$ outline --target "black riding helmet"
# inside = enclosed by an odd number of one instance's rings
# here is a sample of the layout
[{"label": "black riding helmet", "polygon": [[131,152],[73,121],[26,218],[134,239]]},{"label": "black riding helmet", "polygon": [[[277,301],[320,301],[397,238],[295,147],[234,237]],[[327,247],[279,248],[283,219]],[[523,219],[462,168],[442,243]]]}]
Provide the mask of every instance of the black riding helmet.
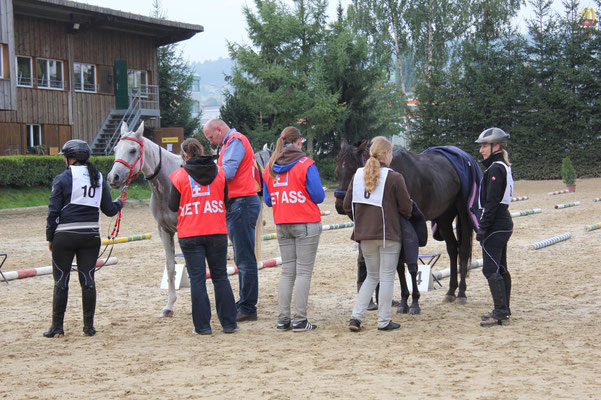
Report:
[{"label": "black riding helmet", "polygon": [[85,141],[77,139],[73,139],[68,141],[64,144],[60,153],[67,158],[73,158],[80,162],[84,162],[88,160],[90,156],[90,149],[88,145]]}]

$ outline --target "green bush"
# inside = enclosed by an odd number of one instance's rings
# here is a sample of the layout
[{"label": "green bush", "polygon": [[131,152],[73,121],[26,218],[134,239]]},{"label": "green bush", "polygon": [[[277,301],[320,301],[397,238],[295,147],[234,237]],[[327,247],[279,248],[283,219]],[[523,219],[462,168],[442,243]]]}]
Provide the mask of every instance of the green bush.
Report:
[{"label": "green bush", "polygon": [[[14,188],[31,187],[50,187],[55,176],[64,171],[66,167],[62,156],[0,156],[0,187],[10,187]],[[113,166],[114,156],[103,156],[99,157],[91,157],[91,161],[99,169],[105,178]],[[133,181],[139,183],[143,181],[142,174]]]},{"label": "green bush", "polygon": [[570,185],[575,184],[576,178],[576,172],[569,157],[566,157],[562,159],[562,170],[561,168],[562,178],[563,182],[567,185]]}]

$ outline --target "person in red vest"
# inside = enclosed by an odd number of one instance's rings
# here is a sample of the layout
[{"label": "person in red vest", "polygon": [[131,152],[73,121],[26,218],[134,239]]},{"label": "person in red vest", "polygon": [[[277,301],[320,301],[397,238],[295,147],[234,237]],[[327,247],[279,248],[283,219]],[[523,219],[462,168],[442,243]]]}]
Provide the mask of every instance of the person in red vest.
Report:
[{"label": "person in red vest", "polygon": [[237,303],[237,322],[257,320],[258,280],[257,260],[254,252],[256,224],[261,208],[261,204],[257,191],[256,178],[259,173],[256,167],[253,150],[246,136],[229,127],[225,122],[219,119],[210,119],[204,126],[204,134],[211,144],[217,147],[219,151],[219,156],[217,164],[224,172],[229,188],[229,199],[226,205],[226,217],[228,232],[233,245],[234,259],[239,271],[239,299]]},{"label": "person in red vest", "polygon": [[[316,205],[324,201],[325,197],[319,173],[313,160],[309,159],[302,150],[302,138],[299,130],[294,127],[285,127],[276,143],[276,147],[263,173],[264,184],[263,195],[266,205],[272,207],[278,242],[282,259],[282,270],[279,283],[278,298],[279,313],[277,324],[277,331],[291,330],[298,332],[315,330],[318,326],[310,323],[307,318],[307,305],[310,286],[317,250],[322,229],[320,208]],[[294,288],[294,313],[291,321],[291,301]]]},{"label": "person in red vest", "polygon": [[168,205],[170,210],[178,213],[177,231],[179,243],[183,253],[190,280],[193,324],[195,333],[209,336],[212,332],[210,322],[211,314],[210,303],[206,287],[206,268],[205,259],[208,264],[211,278],[213,283],[217,314],[224,333],[232,333],[238,330],[234,297],[227,273],[227,248],[228,244],[225,211],[228,189],[223,169],[217,167],[210,156],[204,156],[203,147],[197,139],[189,138],[182,143],[181,150],[185,164],[170,175],[172,186]]}]

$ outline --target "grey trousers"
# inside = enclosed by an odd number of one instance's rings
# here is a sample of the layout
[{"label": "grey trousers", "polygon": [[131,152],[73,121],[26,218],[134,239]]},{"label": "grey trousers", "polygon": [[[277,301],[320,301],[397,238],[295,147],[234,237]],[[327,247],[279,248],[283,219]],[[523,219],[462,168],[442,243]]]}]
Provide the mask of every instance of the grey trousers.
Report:
[{"label": "grey trousers", "polygon": [[352,313],[352,318],[364,322],[364,316],[377,284],[380,283],[378,303],[378,328],[385,328],[391,320],[391,308],[394,286],[394,278],[402,243],[393,241],[385,241],[385,248],[382,240],[363,240],[360,244],[366,264],[367,276],[360,289]]},{"label": "grey trousers", "polygon": [[282,269],[279,284],[278,296],[279,320],[290,320],[292,294],[294,289],[294,304],[293,323],[301,322],[307,318],[307,306],[311,280],[322,227],[321,222],[313,223],[278,224],[276,230],[282,261]]}]

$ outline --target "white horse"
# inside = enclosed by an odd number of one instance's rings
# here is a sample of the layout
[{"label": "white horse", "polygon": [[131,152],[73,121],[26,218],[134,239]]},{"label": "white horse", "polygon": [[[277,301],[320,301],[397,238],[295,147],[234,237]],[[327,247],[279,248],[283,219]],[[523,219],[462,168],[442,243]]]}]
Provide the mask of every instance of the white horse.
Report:
[{"label": "white horse", "polygon": [[174,235],[177,231],[177,214],[168,209],[168,199],[170,194],[171,182],[168,176],[182,166],[183,162],[181,157],[163,149],[155,143],[143,136],[144,126],[143,121],[136,132],[130,132],[128,125],[124,122],[121,127],[121,135],[120,140],[114,150],[115,160],[112,168],[107,177],[108,182],[112,188],[120,188],[136,175],[142,173],[148,182],[151,188],[150,208],[154,217],[158,224],[158,231],[165,251],[168,282],[168,301],[162,312],[162,317],[172,317],[174,313],[174,304],[177,298],[175,286],[175,256]]},{"label": "white horse", "polygon": [[[123,186],[140,173],[142,173],[150,185],[152,192],[150,202],[150,208],[154,217],[158,224],[158,231],[165,251],[168,283],[168,302],[162,311],[162,317],[172,317],[174,313],[174,304],[177,298],[175,286],[175,253],[174,236],[177,231],[177,213],[171,212],[168,207],[168,200],[170,193],[171,183],[169,175],[182,166],[183,162],[180,156],[164,150],[155,143],[148,139],[143,137],[144,125],[143,121],[136,132],[130,132],[128,125],[124,122],[121,127],[121,135],[120,140],[114,150],[115,160],[112,168],[107,177],[108,182],[112,188],[117,189]],[[259,263],[261,256],[261,245],[263,233],[262,212],[258,219],[255,240],[255,253]],[[263,168],[269,158],[270,149],[265,148],[257,154],[257,160]]]}]

